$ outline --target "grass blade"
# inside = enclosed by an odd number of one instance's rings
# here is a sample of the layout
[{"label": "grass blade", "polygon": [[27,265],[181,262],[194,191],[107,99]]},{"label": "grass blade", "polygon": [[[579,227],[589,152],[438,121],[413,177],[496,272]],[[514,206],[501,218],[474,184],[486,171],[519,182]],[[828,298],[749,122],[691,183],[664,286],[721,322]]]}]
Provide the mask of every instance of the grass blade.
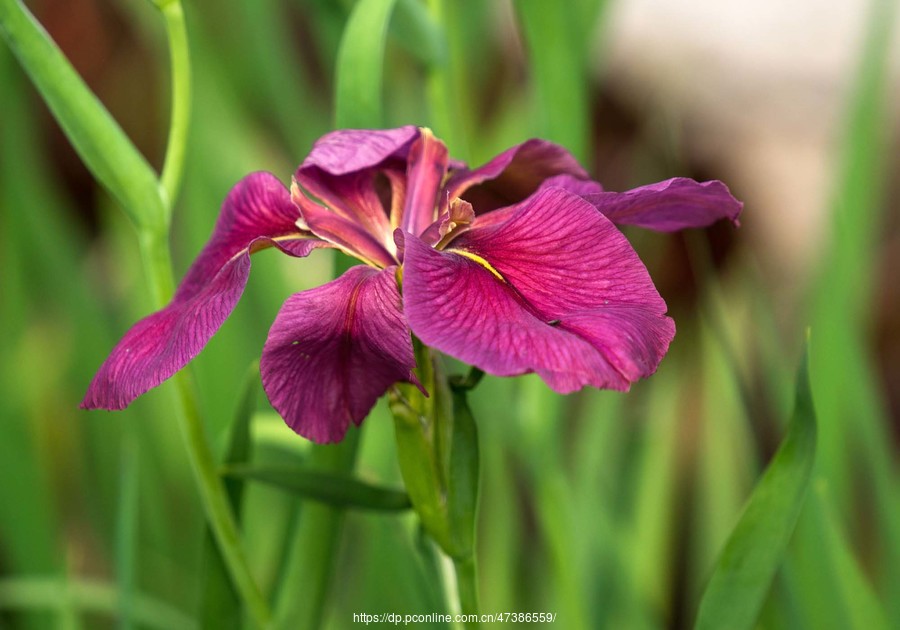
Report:
[{"label": "grass blade", "polygon": [[81,158],[101,184],[120,202],[128,215],[136,225],[159,228],[167,223],[167,212],[161,189],[155,173],[102,104],[86,85],[59,49],[26,8],[18,0],[0,0],[0,31],[41,94]]},{"label": "grass blade", "polygon": [[382,91],[383,61],[389,22],[396,0],[358,0],[347,22],[338,52],[336,74],[336,127],[341,128],[364,128],[379,124],[383,120]]},{"label": "grass blade", "polygon": [[387,511],[405,510],[411,507],[409,496],[405,492],[378,486],[345,476],[315,471],[296,466],[271,465],[267,466],[229,466],[225,468],[224,474],[233,479],[249,479],[272,485],[292,493],[337,507]]},{"label": "grass blade", "polygon": [[[202,627],[226,629],[240,627],[241,613],[240,598],[232,583],[222,557],[215,543],[211,530],[207,526],[203,550],[201,609]],[[237,409],[229,433],[224,461],[229,464],[241,465],[248,461],[250,450],[250,422],[255,410],[259,379],[258,363],[254,362],[248,371],[238,401]],[[225,486],[228,499],[235,516],[239,519],[243,493],[243,481],[239,479],[225,479]]]},{"label": "grass blade", "polygon": [[130,630],[137,627],[133,616],[133,603],[136,589],[138,549],[137,540],[138,532],[140,499],[139,486],[139,451],[136,446],[136,436],[133,425],[126,428],[121,447],[121,472],[116,530],[116,576],[119,587],[119,630]]},{"label": "grass blade", "polygon": [[[69,604],[65,599],[70,599],[72,605],[83,612],[96,612],[105,613],[113,617],[119,610],[121,594],[113,585],[93,580],[68,580],[52,577],[19,577],[0,579],[0,609],[47,609],[56,610]],[[133,619],[143,627],[164,630],[194,630],[198,626],[188,617],[166,603],[136,592],[133,596]]]},{"label": "grass blade", "polygon": [[537,127],[541,136],[565,146],[579,159],[584,160],[587,154],[589,119],[586,69],[584,61],[586,55],[579,40],[580,33],[575,14],[568,10],[560,10],[557,5],[539,0],[520,0],[515,6],[529,51],[532,69],[537,109]]},{"label": "grass blade", "polygon": [[816,452],[816,419],[809,382],[807,357],[805,353],[798,373],[795,408],[787,436],[754,490],[739,521],[726,544],[702,599],[695,630],[723,628],[737,630],[753,628],[805,502]]}]

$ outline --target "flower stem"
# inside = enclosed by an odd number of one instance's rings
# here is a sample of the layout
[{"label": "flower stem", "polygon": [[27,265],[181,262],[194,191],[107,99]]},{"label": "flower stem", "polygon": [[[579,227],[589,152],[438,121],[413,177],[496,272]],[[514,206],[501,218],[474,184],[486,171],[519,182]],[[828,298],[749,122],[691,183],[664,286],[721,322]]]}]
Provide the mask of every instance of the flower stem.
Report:
[{"label": "flower stem", "polygon": [[[216,541],[235,588],[257,625],[263,627],[267,626],[271,616],[267,604],[252,577],[242,549],[236,521],[229,504],[223,483],[218,474],[214,457],[209,446],[199,411],[196,395],[189,371],[183,371],[175,376],[177,395],[175,402],[177,416],[208,524]],[[139,236],[142,258],[154,304],[159,309],[171,299],[174,286],[168,242],[166,234],[143,231]]]},{"label": "flower stem", "polygon": [[271,615],[268,606],[252,577],[242,549],[237,525],[229,504],[222,481],[217,472],[215,461],[207,441],[197,405],[196,397],[189,373],[183,372],[175,378],[180,406],[179,421],[207,520],[234,585],[256,625],[261,628],[269,626]]},{"label": "flower stem", "polygon": [[460,611],[467,620],[463,624],[463,628],[480,628],[479,618],[480,610],[478,592],[477,567],[474,553],[466,558],[454,559],[454,563],[460,607]]},{"label": "flower stem", "polygon": [[157,309],[163,308],[171,298],[174,293],[174,284],[170,250],[168,240],[168,234],[166,230],[159,230],[141,229],[138,234],[139,248],[153,306]]},{"label": "flower stem", "polygon": [[167,196],[169,214],[179,191],[184,166],[191,107],[191,79],[188,42],[182,5],[180,1],[171,1],[159,7],[164,18],[170,48],[172,85],[172,104],[169,137],[161,178],[161,185]]},{"label": "flower stem", "polygon": [[[276,606],[274,627],[278,629],[316,629],[321,627],[324,610],[335,562],[343,515],[343,510],[308,500],[302,505],[300,519],[294,533],[291,551],[279,590]],[[309,466],[312,470],[333,473],[348,473],[354,469],[360,438],[360,430],[350,429],[342,442],[332,445],[314,445],[311,453]]]},{"label": "flower stem", "polygon": [[[255,624],[262,628],[267,627],[271,619],[269,607],[252,576],[241,546],[239,530],[222,481],[218,474],[215,460],[205,434],[194,385],[189,370],[175,376],[177,416],[207,521],[234,586]],[[168,225],[177,196],[183,168],[190,109],[191,82],[188,45],[182,6],[179,0],[156,3],[164,17],[170,46],[172,73],[172,108],[169,138],[161,181],[166,207],[166,229],[139,228],[139,240],[143,263],[155,308],[161,308],[170,300],[175,288],[168,238]]]}]

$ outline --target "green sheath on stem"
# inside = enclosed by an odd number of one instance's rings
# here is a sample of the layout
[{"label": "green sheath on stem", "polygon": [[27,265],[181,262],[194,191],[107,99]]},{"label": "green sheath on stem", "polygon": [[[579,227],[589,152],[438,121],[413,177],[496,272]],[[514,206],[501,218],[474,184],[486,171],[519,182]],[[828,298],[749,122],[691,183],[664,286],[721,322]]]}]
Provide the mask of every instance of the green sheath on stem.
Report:
[{"label": "green sheath on stem", "polygon": [[466,400],[467,391],[478,382],[477,374],[470,378],[448,381],[431,349],[416,342],[417,367],[419,380],[430,394],[426,397],[414,384],[397,384],[389,395],[389,405],[394,416],[398,456],[402,475],[413,504],[425,530],[455,563],[461,610],[467,614],[478,614],[478,604],[475,553],[475,527],[477,510],[479,463],[476,425]]}]

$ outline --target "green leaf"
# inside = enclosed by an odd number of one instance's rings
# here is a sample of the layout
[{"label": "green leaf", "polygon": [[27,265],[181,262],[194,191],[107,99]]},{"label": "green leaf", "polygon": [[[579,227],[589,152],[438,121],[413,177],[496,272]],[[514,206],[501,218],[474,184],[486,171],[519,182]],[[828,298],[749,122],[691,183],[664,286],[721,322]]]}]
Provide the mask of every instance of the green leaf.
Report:
[{"label": "green leaf", "polygon": [[467,389],[454,389],[452,394],[453,412],[452,434],[449,457],[448,492],[447,502],[449,529],[457,549],[473,553],[475,548],[475,526],[478,506],[479,484],[479,456],[477,427],[467,400]]},{"label": "green leaf", "polygon": [[777,570],[781,563],[807,495],[816,452],[816,419],[809,383],[807,353],[803,354],[797,381],[795,409],[786,437],[752,494],[740,519],[725,545],[702,599],[695,628],[699,630],[726,628],[737,630],[753,628]]},{"label": "green leaf", "polygon": [[[202,585],[200,612],[203,627],[238,630],[242,618],[240,598],[233,585],[226,567],[209,527],[207,527],[204,543],[201,581]],[[255,410],[259,381],[258,363],[254,362],[248,370],[239,396],[234,419],[230,427],[224,460],[226,464],[241,465],[248,461],[250,453],[250,424]],[[229,477],[224,483],[231,509],[239,520],[243,493],[243,479]]]},{"label": "green leaf", "polygon": [[589,119],[587,91],[588,79],[585,64],[586,52],[583,48],[586,42],[581,40],[577,14],[569,10],[561,10],[556,4],[542,0],[518,0],[514,5],[521,24],[530,59],[537,118],[536,130],[540,136],[561,144],[570,150],[579,160],[584,160],[588,153]]},{"label": "green leaf", "polygon": [[883,609],[842,530],[840,520],[834,512],[825,483],[817,483],[813,491],[810,504],[822,533],[818,540],[822,541],[822,548],[825,561],[830,565],[827,576],[834,581],[842,603],[849,612],[851,621],[849,627],[873,630],[887,629],[891,626],[888,622]]},{"label": "green leaf", "polygon": [[[113,585],[93,580],[68,580],[51,577],[15,577],[0,579],[0,610],[15,609],[22,610],[45,609],[58,609],[71,605],[83,612],[104,613],[112,618],[118,614],[122,595]],[[198,626],[188,616],[164,602],[137,592],[132,597],[132,618],[143,627],[165,630],[194,630]]]},{"label": "green leaf", "polygon": [[394,421],[398,461],[404,482],[417,514],[425,529],[446,554],[454,557],[464,551],[455,546],[448,518],[448,480],[450,472],[450,457],[453,431],[452,400],[450,389],[438,359],[430,349],[415,341],[418,380],[431,395],[425,396],[414,384],[398,383],[388,392],[388,402]]},{"label": "green leaf", "polygon": [[[847,109],[842,126],[830,213],[829,241],[824,244],[814,289],[811,316],[812,325],[821,341],[811,352],[811,366],[816,375],[815,394],[820,410],[819,468],[827,480],[838,510],[853,528],[865,528],[869,533],[869,546],[880,549],[876,562],[886,590],[893,625],[900,625],[900,496],[890,414],[874,368],[876,362],[870,340],[870,307],[877,294],[879,248],[889,208],[887,197],[895,152],[890,149],[890,126],[895,109],[891,91],[892,63],[896,51],[897,19],[900,3],[895,0],[872,0],[866,3],[868,14],[859,62],[855,67],[847,93]],[[873,521],[859,517],[857,492],[863,484],[871,493]]]},{"label": "green leaf", "polygon": [[[284,629],[321,627],[330,588],[345,511],[327,503],[313,503],[302,504],[300,518],[291,535],[291,547],[285,566],[285,571],[279,583],[275,609],[274,628]],[[351,427],[341,443],[329,445],[314,445],[309,454],[307,470],[317,470],[324,476],[349,476],[354,467],[362,431]],[[296,593],[304,593],[305,598],[298,598]],[[308,541],[317,541],[314,546]]]},{"label": "green leaf", "polygon": [[419,0],[398,0],[394,16],[391,21],[389,34],[392,42],[403,48],[407,52],[424,64],[441,66],[446,65],[448,52],[446,36],[443,30],[424,6]]},{"label": "green leaf", "polygon": [[337,128],[359,128],[383,126],[382,91],[383,58],[390,19],[396,0],[358,0],[345,27],[338,52],[337,63],[335,121]]},{"label": "green leaf", "polygon": [[136,627],[133,612],[133,604],[138,576],[137,564],[138,550],[137,540],[138,534],[140,500],[139,487],[140,468],[139,463],[139,451],[136,444],[137,438],[134,425],[126,428],[121,446],[121,470],[116,530],[116,576],[120,594],[119,609],[119,630],[128,630]]},{"label": "green leaf", "polygon": [[295,466],[274,465],[262,466],[236,466],[225,466],[224,474],[233,478],[248,479],[266,483],[303,497],[338,507],[385,511],[399,511],[409,509],[411,505],[408,495],[404,492],[367,483],[348,476],[326,473]]},{"label": "green leaf", "polygon": [[86,85],[53,41],[31,14],[18,0],[0,0],[0,32],[28,74],[85,164],[102,185],[119,201],[135,225],[162,230],[167,224],[167,203],[154,171],[133,145],[102,104]]}]

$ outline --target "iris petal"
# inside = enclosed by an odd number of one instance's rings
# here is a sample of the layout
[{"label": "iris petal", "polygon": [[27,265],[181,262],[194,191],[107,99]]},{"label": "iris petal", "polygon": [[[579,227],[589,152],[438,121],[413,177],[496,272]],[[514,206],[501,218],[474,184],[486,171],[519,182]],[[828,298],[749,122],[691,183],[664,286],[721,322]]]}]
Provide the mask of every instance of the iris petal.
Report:
[{"label": "iris petal", "polygon": [[675,178],[623,192],[604,192],[582,195],[585,199],[615,223],[621,225],[633,225],[659,231],[670,232],[683,229],[705,227],[721,219],[728,219],[737,226],[743,204],[734,198],[725,184],[719,181],[711,181],[700,183],[688,178]]},{"label": "iris petal", "polygon": [[[308,202],[317,206],[310,209],[306,218],[311,229],[325,239],[332,241],[349,250],[358,252],[364,260],[384,266],[393,262],[393,245],[391,218],[379,195],[379,174],[390,180],[388,173],[398,171],[403,172],[412,147],[416,146],[421,134],[419,128],[408,126],[390,130],[339,130],[326,135],[316,142],[311,152],[295,173],[295,180],[303,190],[314,198]],[[396,188],[388,181],[384,181],[385,191]],[[319,202],[328,208],[319,211]],[[325,211],[334,217],[325,216]]]},{"label": "iris petal", "polygon": [[327,134],[316,141],[311,151],[298,170],[298,175],[316,169],[332,175],[341,175],[374,168],[393,156],[404,160],[410,145],[419,135],[419,129],[413,125],[399,128],[383,130],[339,130]]},{"label": "iris petal", "polygon": [[[476,213],[481,214],[497,208],[521,201],[533,193],[549,178],[566,175],[567,187],[574,188],[573,192],[581,194],[586,191],[578,184],[590,186],[589,192],[598,192],[602,189],[599,184],[590,181],[589,175],[573,156],[561,146],[544,140],[531,139],[500,154],[482,166],[473,170],[459,170],[452,175],[446,186],[450,198],[462,196],[473,204]],[[557,185],[561,184],[562,180],[558,180]]]},{"label": "iris petal", "polygon": [[437,218],[436,210],[438,201],[438,195],[448,163],[448,153],[445,145],[427,129],[422,131],[420,137],[411,147],[408,159],[408,173],[404,208],[401,227],[407,232],[418,235],[425,231]]},{"label": "iris petal", "polygon": [[386,215],[382,212],[384,220],[384,228],[374,231],[370,230],[358,220],[354,220],[332,210],[333,206],[325,207],[308,198],[295,186],[292,191],[292,199],[299,208],[304,223],[315,235],[334,244],[354,256],[373,266],[385,267],[395,263],[393,255],[394,245]]},{"label": "iris petal", "polygon": [[270,173],[254,173],[241,180],[230,192],[224,203],[211,238],[189,270],[168,306],[138,322],[127,332],[95,375],[81,404],[82,408],[124,409],[135,398],[172,376],[198,354],[229,315],[243,292],[250,271],[250,252],[273,245],[291,256],[301,257],[326,244],[298,228],[296,222],[300,215],[283,184]]},{"label": "iris petal", "polygon": [[358,425],[366,416],[379,397],[396,381],[417,382],[411,371],[415,363],[410,333],[401,310],[401,300],[395,278],[396,266],[379,271],[358,265],[350,269],[339,278],[318,288],[296,294],[285,302],[272,327],[263,351],[260,366],[264,388],[273,406],[291,427],[302,436],[321,443],[340,441],[352,422]]},{"label": "iris petal", "polygon": [[571,392],[585,385],[624,390],[635,380],[654,372],[674,335],[674,323],[665,314],[666,307],[633,249],[613,224],[582,199],[561,189],[541,190],[516,208],[507,221],[473,229],[460,236],[447,251],[436,251],[417,238],[405,234],[404,305],[411,329],[424,343],[502,377],[536,371],[556,392]]}]

